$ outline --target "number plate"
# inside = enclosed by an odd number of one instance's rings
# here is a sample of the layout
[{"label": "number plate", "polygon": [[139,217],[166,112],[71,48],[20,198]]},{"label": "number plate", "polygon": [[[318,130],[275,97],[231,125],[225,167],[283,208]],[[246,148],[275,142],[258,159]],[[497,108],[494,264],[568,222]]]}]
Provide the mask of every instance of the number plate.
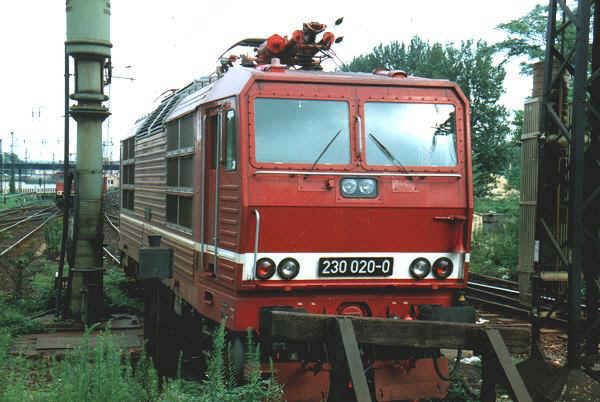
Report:
[{"label": "number plate", "polygon": [[368,257],[364,258],[358,257],[353,257],[349,258],[319,258],[318,273],[320,277],[387,277],[393,274],[393,257]]}]

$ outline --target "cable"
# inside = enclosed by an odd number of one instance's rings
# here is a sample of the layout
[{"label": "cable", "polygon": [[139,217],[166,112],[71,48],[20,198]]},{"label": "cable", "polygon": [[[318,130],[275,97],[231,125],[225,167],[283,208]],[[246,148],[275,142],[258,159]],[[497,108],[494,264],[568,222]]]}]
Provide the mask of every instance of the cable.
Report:
[{"label": "cable", "polygon": [[451,381],[458,369],[460,365],[460,361],[462,357],[462,349],[458,349],[456,358],[455,363],[451,371],[450,369],[448,377],[445,377],[441,372],[438,365],[437,358],[433,357],[433,361],[435,370],[438,377],[444,381]]},{"label": "cable", "polygon": [[64,202],[63,209],[63,222],[59,263],[58,270],[58,274],[56,294],[56,316],[59,317],[63,315],[62,304],[62,285],[64,273],[64,269],[66,254],[66,247],[68,240],[69,214],[70,181],[69,178],[69,81],[70,77],[69,56],[65,43],[64,66],[65,73],[64,78],[64,155],[63,180],[64,184],[63,193]]}]

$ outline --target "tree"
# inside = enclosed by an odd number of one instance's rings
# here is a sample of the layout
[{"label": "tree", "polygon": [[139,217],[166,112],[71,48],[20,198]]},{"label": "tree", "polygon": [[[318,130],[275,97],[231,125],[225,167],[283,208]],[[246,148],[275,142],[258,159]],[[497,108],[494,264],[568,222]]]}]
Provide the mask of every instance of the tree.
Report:
[{"label": "tree", "polygon": [[1,159],[4,170],[0,170],[0,176],[2,176],[1,180],[4,182],[4,175],[6,171],[10,169],[10,174],[9,181],[9,193],[16,193],[15,183],[14,170],[11,169],[10,168],[12,163],[19,163],[23,161],[15,154],[8,152],[2,152]]},{"label": "tree", "polygon": [[377,68],[398,69],[407,71],[413,75],[431,78],[444,78],[457,82],[471,103],[471,117],[475,195],[482,196],[488,194],[494,175],[505,171],[508,160],[508,146],[506,139],[510,132],[508,124],[508,113],[504,106],[499,104],[499,98],[503,94],[504,68],[493,61],[495,49],[483,41],[463,41],[458,45],[427,42],[415,36],[408,45],[395,41],[385,45],[381,44],[374,48],[371,53],[354,58],[349,64],[343,66],[343,71],[355,71],[370,72]]},{"label": "tree", "polygon": [[[507,36],[505,40],[496,44],[495,47],[498,51],[504,52],[508,58],[520,57],[524,57],[527,59],[521,62],[521,72],[525,74],[532,74],[531,61],[538,61],[544,59],[548,13],[548,6],[542,5],[536,5],[529,13],[517,19],[498,25],[497,28],[506,33]],[[568,50],[573,49],[575,41],[576,31],[574,24],[568,24],[557,38],[557,46],[559,49],[563,47]],[[571,3],[570,8],[575,12],[575,5]]]},{"label": "tree", "polygon": [[513,119],[511,123],[512,127],[511,137],[508,144],[509,154],[509,161],[505,175],[506,176],[509,188],[518,190],[520,187],[521,163],[521,139],[523,128],[524,111],[522,110],[514,111]]}]

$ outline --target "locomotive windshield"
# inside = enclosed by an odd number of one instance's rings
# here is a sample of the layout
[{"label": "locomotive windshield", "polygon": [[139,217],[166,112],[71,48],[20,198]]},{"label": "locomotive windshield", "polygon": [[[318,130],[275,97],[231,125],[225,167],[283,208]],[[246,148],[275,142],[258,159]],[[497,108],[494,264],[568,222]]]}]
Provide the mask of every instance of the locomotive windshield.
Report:
[{"label": "locomotive windshield", "polygon": [[455,166],[457,162],[456,153],[456,127],[454,106],[446,104],[419,104],[397,103],[367,102],[365,106],[365,114],[366,160],[368,165],[379,166]]},{"label": "locomotive windshield", "polygon": [[257,162],[274,163],[319,164],[333,164],[342,165],[350,163],[349,105],[344,101],[257,98],[254,105],[255,117],[255,153]]}]

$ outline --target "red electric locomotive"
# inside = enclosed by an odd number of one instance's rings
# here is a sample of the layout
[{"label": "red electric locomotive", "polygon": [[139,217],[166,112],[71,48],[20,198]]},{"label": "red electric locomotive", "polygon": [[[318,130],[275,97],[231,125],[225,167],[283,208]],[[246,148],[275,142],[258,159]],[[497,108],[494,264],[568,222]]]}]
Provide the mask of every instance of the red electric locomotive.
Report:
[{"label": "red electric locomotive", "polygon": [[[64,172],[58,170],[55,174],[55,201],[57,205],[62,206],[65,198],[65,187]],[[70,192],[72,197],[75,192],[73,183],[71,183],[71,188]]]},{"label": "red electric locomotive", "polygon": [[[468,101],[455,83],[443,80],[424,79],[382,69],[371,74],[320,71],[313,55],[332,45],[333,35],[325,33],[319,43],[314,37],[325,27],[311,22],[289,39],[273,35],[258,48],[258,59],[242,61],[243,66],[227,68],[231,58],[223,63],[225,72],[212,79],[198,80],[163,100],[157,109],[137,123],[133,135],[122,142],[122,198],[120,246],[126,271],[147,279],[147,291],[145,324],[149,347],[161,364],[172,368],[181,349],[186,363],[208,345],[202,328],[224,321],[236,356],[241,353],[245,331],[251,327],[260,341],[262,312],[283,307],[309,313],[419,319],[427,306],[437,306],[451,318],[461,289],[465,289],[469,259],[472,200],[471,152]],[[449,384],[434,372],[431,356],[414,351],[365,349],[363,359],[370,368],[370,385],[377,400],[443,397]],[[320,400],[328,394],[329,372],[306,363],[326,361],[325,351],[319,345],[267,345],[288,400]],[[289,70],[284,63],[304,67]]]},{"label": "red electric locomotive", "polygon": [[55,185],[55,189],[56,199],[58,200],[63,198],[64,190],[64,173],[61,171],[57,171],[55,174],[56,181]]},{"label": "red electric locomotive", "polygon": [[[62,204],[64,197],[65,186],[64,173],[63,171],[57,171],[55,174],[55,196],[57,204]],[[108,189],[108,184],[107,175],[103,176],[102,188],[102,192],[106,193]],[[72,180],[70,192],[72,197],[76,190],[74,182]]]}]

